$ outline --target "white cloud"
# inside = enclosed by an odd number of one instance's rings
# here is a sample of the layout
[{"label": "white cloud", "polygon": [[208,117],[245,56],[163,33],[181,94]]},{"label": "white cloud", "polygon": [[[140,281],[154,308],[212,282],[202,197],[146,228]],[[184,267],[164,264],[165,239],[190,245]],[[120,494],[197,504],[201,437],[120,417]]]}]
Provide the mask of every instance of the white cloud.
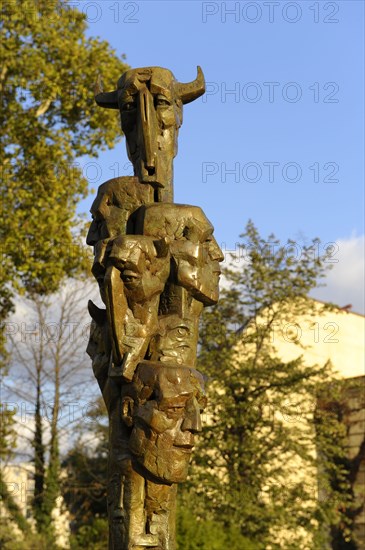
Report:
[{"label": "white cloud", "polygon": [[333,267],[329,272],[325,280],[326,287],[316,289],[312,294],[315,298],[325,301],[331,301],[342,307],[351,304],[351,311],[363,314],[365,313],[364,295],[365,263],[365,235],[359,236],[354,235],[349,238],[338,239],[335,243],[339,246],[332,258],[338,262],[333,263]]},{"label": "white cloud", "polygon": [[[337,241],[320,245],[319,253],[323,253],[325,248],[332,247],[328,250],[331,254],[329,261],[332,266],[327,275],[322,281],[326,286],[317,288],[310,294],[315,298],[327,302],[332,302],[342,307],[351,304],[350,310],[354,312],[363,314],[365,313],[364,292],[364,283],[365,275],[364,271],[365,259],[365,235],[359,236],[355,234],[350,237],[337,239]],[[225,259],[223,266],[239,269],[247,260],[247,252],[243,251],[239,251],[238,244],[235,250],[228,250],[224,249]],[[228,283],[222,276],[220,285],[222,289]],[[302,242],[298,240],[297,244],[299,253]],[[231,259],[231,254],[235,254],[235,258]]]}]

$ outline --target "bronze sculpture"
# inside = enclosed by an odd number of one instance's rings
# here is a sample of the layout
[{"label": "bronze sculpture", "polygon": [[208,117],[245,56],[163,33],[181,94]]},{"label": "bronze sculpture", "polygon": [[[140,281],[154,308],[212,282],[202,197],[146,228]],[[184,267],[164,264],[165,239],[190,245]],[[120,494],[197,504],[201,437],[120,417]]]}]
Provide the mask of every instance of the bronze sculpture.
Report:
[{"label": "bronze sculpture", "polygon": [[120,77],[116,91],[105,93],[98,81],[95,98],[98,106],[120,110],[122,129],[126,137],[128,155],[134,166],[134,176],[114,178],[101,185],[91,209],[93,218],[86,241],[94,248],[93,273],[98,282],[105,309],[100,309],[90,301],[89,310],[92,320],[90,338],[87,350],[108,411],[109,419],[108,504],[110,550],[141,550],[147,548],[158,550],[175,550],[175,506],[177,484],[186,480],[195,434],[201,430],[200,415],[206,403],[203,376],[195,370],[199,316],[204,306],[215,304],[218,300],[219,264],[224,257],[213,235],[213,227],[199,207],[173,204],[173,159],[177,152],[177,135],[182,122],[182,106],[203,94],[205,90],[204,75],[199,66],[196,80],[187,84],[177,82],[170,70],[156,67],[129,70]]}]

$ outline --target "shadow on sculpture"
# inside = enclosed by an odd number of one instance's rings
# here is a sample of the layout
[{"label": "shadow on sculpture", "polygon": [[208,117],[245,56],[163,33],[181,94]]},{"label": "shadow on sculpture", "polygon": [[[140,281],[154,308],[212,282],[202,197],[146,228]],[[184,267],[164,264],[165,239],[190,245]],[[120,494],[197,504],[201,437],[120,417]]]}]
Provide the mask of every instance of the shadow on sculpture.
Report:
[{"label": "shadow on sculpture", "polygon": [[129,70],[120,77],[115,91],[105,93],[98,81],[95,98],[98,106],[120,110],[122,129],[126,137],[128,155],[134,166],[134,176],[114,178],[101,185],[91,209],[93,219],[87,237],[87,243],[95,248],[92,271],[97,281],[105,308],[99,308],[90,301],[89,311],[92,318],[90,338],[87,349],[109,416],[108,509],[110,550],[142,550],[149,547],[158,550],[175,550],[175,513],[177,484],[186,480],[195,436],[201,429],[200,415],[206,404],[203,376],[195,370],[199,317],[203,308],[218,301],[219,265],[224,257],[213,235],[213,227],[199,207],[173,203],[173,159],[177,152],[177,135],[182,122],[182,106],[202,95],[205,90],[204,75],[199,67],[196,80],[187,84],[177,82],[170,70],[156,67]]}]

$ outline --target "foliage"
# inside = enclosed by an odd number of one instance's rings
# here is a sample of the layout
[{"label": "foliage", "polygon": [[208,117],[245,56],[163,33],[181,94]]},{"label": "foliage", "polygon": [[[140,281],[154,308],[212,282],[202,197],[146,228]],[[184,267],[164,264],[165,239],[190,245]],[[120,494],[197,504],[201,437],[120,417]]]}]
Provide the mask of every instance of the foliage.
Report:
[{"label": "foliage", "polygon": [[[189,501],[199,517],[204,519],[207,509],[212,515],[212,519],[223,525],[225,530],[237,529],[259,549],[302,548],[321,549],[326,545],[327,526],[340,519],[335,502],[342,497],[333,487],[324,504],[316,499],[318,464],[314,448],[315,434],[312,408],[319,390],[332,379],[331,365],[309,366],[304,364],[298,340],[298,358],[286,362],[281,359],[276,347],[277,339],[285,326],[297,322],[300,316],[319,316],[324,307],[306,297],[326,271],[326,258],[316,258],[317,240],[302,247],[300,259],[295,256],[293,240],[283,247],[272,234],[264,241],[253,224],[249,222],[243,235],[240,253],[243,260],[239,269],[229,268],[224,269],[225,285],[218,305],[204,312],[200,336],[199,369],[210,378],[209,391],[210,407],[207,413],[208,420],[199,446],[195,453],[195,465],[191,478],[196,491]],[[332,445],[329,460],[334,456],[345,456],[339,441],[333,441],[333,431],[323,424],[321,438]]]},{"label": "foliage", "polygon": [[227,527],[223,523],[213,519],[205,519],[210,514],[208,509],[204,518],[197,518],[194,510],[189,507],[189,502],[191,502],[191,497],[186,498],[187,494],[178,500],[177,515],[177,522],[176,526],[177,530],[177,550],[223,550],[227,548],[231,550],[257,550],[257,546],[241,534],[239,526],[231,525]]},{"label": "foliage", "polygon": [[[0,522],[1,529],[0,532],[0,547],[5,550],[49,550],[50,546],[50,541],[46,536],[34,533],[28,528],[26,535],[21,538],[19,536],[9,524],[2,526]],[[51,549],[57,550],[57,546],[53,545]],[[25,519],[23,518],[24,522],[27,523]]]},{"label": "foliage", "polygon": [[86,548],[92,548],[95,550],[105,550],[106,542],[108,539],[108,522],[106,518],[95,518],[91,524],[81,526],[76,535],[73,535],[70,542],[71,550],[82,550]]},{"label": "foliage", "polygon": [[3,3],[0,29],[2,46],[2,69],[0,74],[1,110],[0,129],[2,174],[3,178],[1,230],[2,254],[2,266],[0,282],[0,301],[4,320],[12,307],[14,289],[31,294],[46,294],[56,291],[65,275],[72,276],[79,272],[85,258],[79,238],[80,224],[76,218],[76,204],[87,193],[87,181],[75,159],[83,155],[97,156],[100,149],[112,146],[121,134],[117,114],[95,108],[93,96],[93,86],[98,74],[106,76],[113,85],[127,67],[106,42],[96,38],[87,38],[85,15],[63,0],[14,0]]}]

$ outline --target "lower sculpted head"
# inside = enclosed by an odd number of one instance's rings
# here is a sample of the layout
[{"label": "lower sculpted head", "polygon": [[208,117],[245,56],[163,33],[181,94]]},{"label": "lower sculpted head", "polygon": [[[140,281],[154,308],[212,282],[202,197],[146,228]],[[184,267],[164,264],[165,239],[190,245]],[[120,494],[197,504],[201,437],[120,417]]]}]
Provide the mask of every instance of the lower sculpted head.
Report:
[{"label": "lower sculpted head", "polygon": [[195,434],[201,431],[201,413],[206,405],[206,399],[204,391],[204,381],[202,375],[194,369],[188,367],[168,366],[145,361],[138,366],[133,381],[125,385],[122,391],[122,417],[126,425],[131,428],[129,447],[133,457],[140,466],[155,479],[169,483],[177,483],[182,482],[186,479],[191,455],[194,445]]}]

